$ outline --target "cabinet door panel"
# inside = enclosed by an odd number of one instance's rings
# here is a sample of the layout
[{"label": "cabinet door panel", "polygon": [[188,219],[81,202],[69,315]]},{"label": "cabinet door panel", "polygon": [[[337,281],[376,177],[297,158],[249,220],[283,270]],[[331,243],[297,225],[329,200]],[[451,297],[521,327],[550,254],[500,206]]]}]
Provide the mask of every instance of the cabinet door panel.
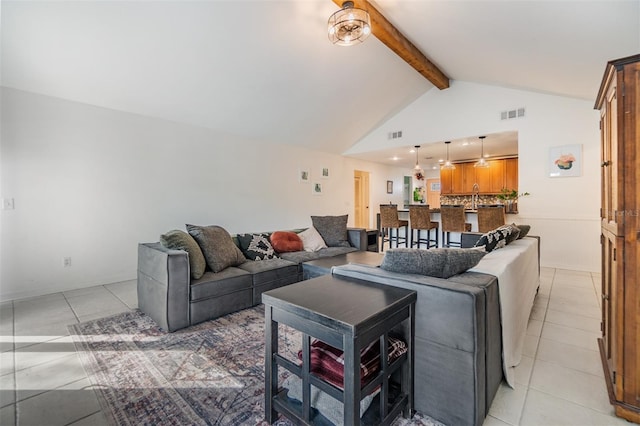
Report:
[{"label": "cabinet door panel", "polygon": [[505,160],[493,160],[489,162],[491,167],[489,168],[491,181],[490,193],[500,193],[501,189],[505,187]]},{"label": "cabinet door panel", "polygon": [[461,164],[457,164],[455,169],[452,170],[452,194],[462,194],[464,191],[464,168]]},{"label": "cabinet door panel", "polygon": [[473,187],[476,182],[476,168],[474,167],[474,163],[465,163],[458,165],[463,167],[463,175],[464,183],[463,192],[470,194],[473,192]]},{"label": "cabinet door panel", "polygon": [[441,190],[441,194],[451,194],[452,192],[452,171],[447,169],[442,169],[441,167],[440,172]]},{"label": "cabinet door panel", "polygon": [[478,184],[480,193],[487,194],[492,193],[491,186],[491,171],[490,167],[488,168],[476,168],[475,171],[476,183]]},{"label": "cabinet door panel", "polygon": [[511,158],[505,160],[505,183],[504,187],[510,189],[514,189],[518,190],[518,158]]}]

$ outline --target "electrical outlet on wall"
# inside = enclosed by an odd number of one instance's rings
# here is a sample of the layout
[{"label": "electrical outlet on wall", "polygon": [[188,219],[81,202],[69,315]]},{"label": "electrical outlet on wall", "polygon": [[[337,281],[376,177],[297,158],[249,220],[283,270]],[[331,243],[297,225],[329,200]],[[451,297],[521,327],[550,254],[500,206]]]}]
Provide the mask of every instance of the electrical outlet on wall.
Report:
[{"label": "electrical outlet on wall", "polygon": [[71,262],[71,257],[64,257],[63,260],[63,265],[66,269],[66,267],[71,267],[72,263]]},{"label": "electrical outlet on wall", "polygon": [[14,199],[12,198],[2,198],[2,205],[1,203],[2,210],[13,210],[14,208]]}]

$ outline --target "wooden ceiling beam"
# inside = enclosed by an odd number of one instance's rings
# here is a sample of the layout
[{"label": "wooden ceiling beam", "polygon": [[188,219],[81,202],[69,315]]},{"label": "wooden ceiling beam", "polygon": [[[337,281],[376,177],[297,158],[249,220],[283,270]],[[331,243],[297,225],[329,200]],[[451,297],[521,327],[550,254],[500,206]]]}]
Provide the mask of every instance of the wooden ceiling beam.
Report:
[{"label": "wooden ceiling beam", "polygon": [[[449,87],[449,78],[434,64],[367,0],[353,0],[354,7],[365,10],[369,13],[371,21],[372,33],[382,42],[440,90],[445,89]],[[332,0],[337,6],[342,7],[343,0]]]}]

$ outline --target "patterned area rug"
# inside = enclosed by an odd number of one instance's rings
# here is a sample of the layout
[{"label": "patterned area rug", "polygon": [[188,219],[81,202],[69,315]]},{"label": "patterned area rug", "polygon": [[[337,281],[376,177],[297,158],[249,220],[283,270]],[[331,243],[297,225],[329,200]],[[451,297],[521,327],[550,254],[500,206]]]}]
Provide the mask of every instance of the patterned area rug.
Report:
[{"label": "patterned area rug", "polygon": [[[172,333],[165,333],[147,316],[138,311],[134,311],[70,326],[69,329],[84,367],[97,393],[105,417],[113,425],[266,425],[264,418],[264,309],[261,305]],[[300,333],[281,324],[279,331],[279,352],[287,358],[294,360],[301,345]],[[441,424],[417,413],[411,421],[401,418],[394,421],[394,426],[415,425],[437,426]],[[286,418],[281,417],[277,424],[283,426],[292,425]],[[280,375],[280,384],[289,372],[283,371]]]}]

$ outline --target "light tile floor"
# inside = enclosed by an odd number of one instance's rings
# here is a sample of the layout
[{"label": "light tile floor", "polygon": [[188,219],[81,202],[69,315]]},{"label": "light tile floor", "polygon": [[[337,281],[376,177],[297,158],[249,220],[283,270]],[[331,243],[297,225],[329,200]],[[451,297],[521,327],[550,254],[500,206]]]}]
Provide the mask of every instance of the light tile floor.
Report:
[{"label": "light tile floor", "polygon": [[[515,389],[502,385],[495,398],[484,424],[488,426],[513,425],[630,425],[625,421],[613,416],[613,409],[609,404],[596,340],[600,335],[600,275],[591,273],[542,267],[540,288],[528,326],[523,360],[517,369]],[[0,303],[0,425],[106,425],[94,392],[80,363],[66,325],[107,316],[138,307],[135,280],[33,298]]]}]

